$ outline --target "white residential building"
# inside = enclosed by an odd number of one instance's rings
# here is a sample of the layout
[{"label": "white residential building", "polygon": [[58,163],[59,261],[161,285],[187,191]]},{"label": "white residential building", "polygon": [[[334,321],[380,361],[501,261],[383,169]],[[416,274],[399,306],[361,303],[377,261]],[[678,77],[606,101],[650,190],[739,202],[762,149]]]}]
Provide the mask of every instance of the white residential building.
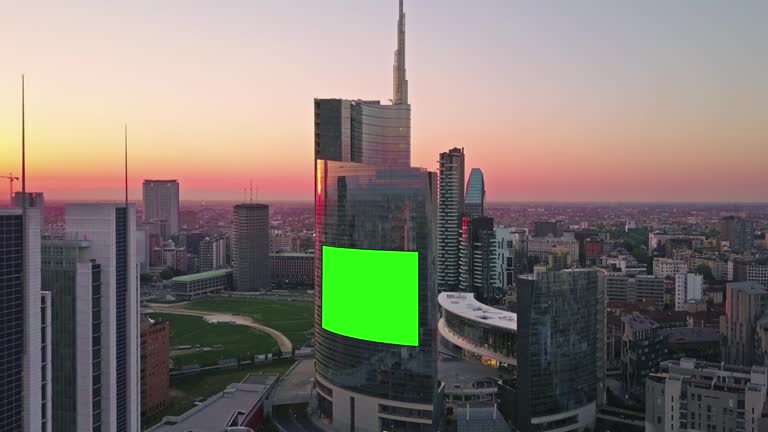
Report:
[{"label": "white residential building", "polygon": [[686,310],[686,304],[693,302],[696,303],[704,302],[703,293],[703,276],[698,274],[690,273],[681,273],[676,275],[675,276],[675,311],[682,311]]}]

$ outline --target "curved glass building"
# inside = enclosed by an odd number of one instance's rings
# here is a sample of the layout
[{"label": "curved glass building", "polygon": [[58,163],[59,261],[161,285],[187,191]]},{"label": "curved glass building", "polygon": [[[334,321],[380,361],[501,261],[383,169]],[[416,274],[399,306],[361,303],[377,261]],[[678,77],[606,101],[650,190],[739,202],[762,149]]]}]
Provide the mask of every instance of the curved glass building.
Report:
[{"label": "curved glass building", "polygon": [[478,168],[473,168],[470,173],[466,188],[465,207],[465,212],[470,218],[482,216],[484,215],[484,209],[486,190],[485,192],[484,177],[482,171]]}]

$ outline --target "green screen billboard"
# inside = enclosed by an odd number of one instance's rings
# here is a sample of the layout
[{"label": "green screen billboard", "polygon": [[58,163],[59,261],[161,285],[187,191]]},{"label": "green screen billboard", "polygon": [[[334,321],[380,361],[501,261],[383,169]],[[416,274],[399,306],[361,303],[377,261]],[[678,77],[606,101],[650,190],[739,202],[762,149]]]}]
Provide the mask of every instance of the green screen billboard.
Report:
[{"label": "green screen billboard", "polygon": [[362,340],[399,345],[418,346],[418,253],[410,251],[392,251],[357,249],[322,246],[322,299],[321,318],[322,328],[337,334]]}]

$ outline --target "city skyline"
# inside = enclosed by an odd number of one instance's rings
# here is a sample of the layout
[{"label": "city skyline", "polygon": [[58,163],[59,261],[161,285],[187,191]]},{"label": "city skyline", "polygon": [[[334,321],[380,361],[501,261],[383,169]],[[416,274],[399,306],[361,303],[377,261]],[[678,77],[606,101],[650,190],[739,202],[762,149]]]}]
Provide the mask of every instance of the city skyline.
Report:
[{"label": "city skyline", "polygon": [[[408,70],[414,114],[412,165],[435,170],[439,153],[454,147],[467,148],[467,168],[481,167],[485,173],[489,201],[765,201],[768,117],[765,100],[768,50],[761,21],[768,7],[755,1],[736,7],[682,3],[673,6],[656,1],[633,6],[600,4],[532,6],[488,0],[486,7],[468,8],[458,1],[408,3],[409,24]],[[8,67],[0,71],[0,172],[20,174],[19,74],[27,74],[28,190],[43,190],[51,200],[116,200],[122,197],[122,124],[129,122],[130,198],[138,201],[142,179],[172,176],[183,184],[181,200],[239,200],[251,177],[259,187],[261,200],[311,200],[313,177],[306,172],[312,161],[311,97],[391,98],[391,59],[395,2],[357,2],[337,0],[319,5],[314,2],[241,4],[211,13],[201,3],[167,4],[144,16],[142,6],[89,5],[78,3],[62,6],[13,5],[9,9],[12,22],[0,29],[0,40],[19,42],[5,48]],[[365,40],[346,37],[364,31]],[[328,62],[335,57],[359,61]]]}]

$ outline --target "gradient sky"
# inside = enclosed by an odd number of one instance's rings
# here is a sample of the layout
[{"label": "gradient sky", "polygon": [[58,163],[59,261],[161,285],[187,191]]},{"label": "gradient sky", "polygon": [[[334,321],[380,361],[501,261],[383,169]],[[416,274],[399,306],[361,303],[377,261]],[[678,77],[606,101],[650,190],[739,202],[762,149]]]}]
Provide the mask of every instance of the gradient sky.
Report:
[{"label": "gradient sky", "polygon": [[[413,164],[435,169],[438,153],[455,146],[466,148],[468,166],[484,169],[489,200],[682,201],[768,201],[768,1],[725,2],[695,0],[624,2],[608,1],[406,0],[408,41],[407,62],[413,117]],[[4,2],[0,16],[0,173],[20,171],[20,73],[27,76],[28,189],[44,191],[50,199],[116,199],[120,197],[123,123],[128,122],[131,147],[131,198],[139,198],[141,178],[179,178],[184,199],[238,199],[251,177],[259,186],[262,199],[312,199],[313,97],[390,99],[396,32],[396,0],[178,0],[117,2],[24,0]],[[5,200],[6,181],[0,178],[0,203]]]}]

